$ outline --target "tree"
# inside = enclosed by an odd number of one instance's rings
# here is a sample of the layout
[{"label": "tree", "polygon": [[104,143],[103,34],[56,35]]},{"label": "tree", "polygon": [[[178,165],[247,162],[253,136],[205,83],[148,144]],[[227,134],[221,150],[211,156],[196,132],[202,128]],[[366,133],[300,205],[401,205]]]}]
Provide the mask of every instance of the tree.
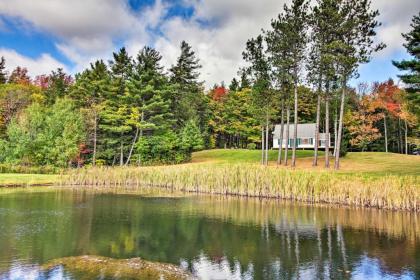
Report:
[{"label": "tree", "polygon": [[289,32],[286,33],[285,39],[288,43],[290,47],[291,65],[293,75],[294,99],[294,124],[292,158],[292,167],[296,166],[297,131],[298,123],[298,88],[300,71],[302,67],[307,40],[307,36],[306,32],[307,28],[308,6],[307,2],[303,0],[293,0],[290,8],[285,5],[285,18],[286,24],[289,28]]},{"label": "tree", "polygon": [[[330,87],[335,79],[334,58],[334,43],[336,39],[336,31],[340,25],[341,21],[341,17],[339,13],[340,1],[332,0],[317,0],[317,4],[313,9],[310,19],[310,23],[312,30],[312,36],[314,39],[309,56],[308,73],[309,81],[313,84],[316,89],[316,126],[314,144],[314,155],[313,166],[318,166],[318,160],[319,135],[321,112],[321,99],[324,98],[325,102],[325,128],[326,138],[329,139],[329,121]],[[325,167],[329,168],[329,142],[326,142]],[[325,87],[325,93],[323,90]]]},{"label": "tree", "polygon": [[38,103],[34,103],[30,106],[20,115],[14,118],[7,129],[7,135],[4,160],[9,163],[18,164],[35,165],[39,166],[44,165],[51,165],[61,167],[67,167],[74,158],[78,155],[80,145],[85,138],[83,119],[80,113],[74,106],[73,102],[67,99],[58,99],[54,105],[49,107],[42,105]]},{"label": "tree", "polygon": [[341,144],[342,140],[343,129],[344,109],[346,100],[347,84],[351,76],[357,75],[357,69],[360,64],[369,62],[373,53],[384,48],[385,44],[380,43],[374,46],[373,39],[376,35],[375,29],[381,24],[376,19],[379,15],[378,10],[371,10],[371,0],[344,0],[340,8],[339,12],[344,20],[342,25],[337,30],[339,40],[334,43],[336,47],[336,53],[335,57],[341,84],[341,91],[338,130],[337,134],[335,162],[335,169],[339,170]]},{"label": "tree", "polygon": [[42,102],[44,99],[41,90],[37,87],[32,85],[12,84],[1,84],[0,87],[0,138],[5,136],[7,127],[10,123],[13,118],[17,116],[17,115],[34,101]]},{"label": "tree", "polygon": [[[104,123],[102,126],[110,135],[108,145],[114,146],[115,152],[118,151],[119,157],[119,162],[120,166],[124,165],[124,154],[129,144],[130,136],[126,134],[131,131],[131,127],[127,124],[128,106],[124,101],[127,90],[127,83],[132,72],[133,68],[132,58],[128,54],[125,48],[123,46],[117,53],[113,53],[113,60],[109,62],[111,71],[111,81],[112,87],[110,92],[110,96],[107,97],[106,102],[105,110],[102,111]],[[114,163],[117,156],[114,155]],[[120,138],[117,140],[116,134]]]},{"label": "tree", "polygon": [[177,60],[176,64],[170,68],[170,79],[171,83],[175,84],[177,88],[170,97],[171,101],[171,109],[177,122],[177,128],[182,127],[188,120],[196,118],[200,124],[204,126],[205,118],[204,113],[201,107],[204,100],[204,96],[202,88],[202,84],[199,80],[200,73],[198,71],[201,67],[199,60],[192,48],[186,41],[181,41],[181,53]]},{"label": "tree", "polygon": [[48,104],[53,104],[57,98],[64,98],[68,93],[69,89],[73,82],[72,77],[64,72],[63,68],[58,68],[57,71],[52,71],[50,75],[45,75],[37,76],[34,81],[34,84],[42,88]]},{"label": "tree", "polygon": [[186,123],[186,124],[181,133],[181,142],[184,148],[192,152],[195,151],[199,151],[203,149],[204,149],[204,141],[200,130],[198,126],[196,121],[192,120],[191,120]]},{"label": "tree", "polygon": [[[173,89],[169,84],[162,72],[162,67],[160,64],[162,57],[157,51],[149,47],[144,47],[139,53],[132,74],[128,82],[128,94],[127,99],[129,106],[130,115],[129,124],[134,127],[135,132],[133,137],[131,146],[128,157],[125,165],[129,164],[134,148],[137,144],[138,140],[142,140],[143,136],[152,136],[157,134],[164,133],[172,127],[172,114],[169,113],[170,103],[166,97],[171,95]],[[138,163],[140,164],[141,155],[138,155]]]},{"label": "tree", "polygon": [[362,152],[366,150],[370,144],[381,137],[381,133],[380,133],[378,128],[375,127],[375,123],[382,119],[382,114],[378,112],[378,108],[377,103],[372,100],[373,96],[362,96],[358,103],[358,108],[353,111],[349,111],[346,117],[347,121],[346,122],[348,129],[352,138],[350,141],[350,145],[360,148]]},{"label": "tree", "polygon": [[[261,126],[261,132],[262,164],[267,165],[268,163],[268,141],[270,118],[273,113],[273,108],[274,96],[271,87],[270,67],[268,59],[265,53],[264,43],[264,39],[262,35],[260,35],[255,38],[248,40],[246,46],[246,51],[243,52],[244,59],[251,64],[246,71],[252,75],[253,81],[253,93],[252,98],[253,108],[256,115],[256,118],[259,122]],[[265,122],[265,128],[263,127]]]},{"label": "tree", "polygon": [[18,66],[18,67],[15,68],[10,75],[8,81],[8,83],[20,84],[25,85],[29,85],[31,82],[31,80],[29,76],[28,75],[28,71],[26,68]]},{"label": "tree", "polygon": [[406,71],[406,73],[398,76],[406,86],[407,96],[410,103],[410,108],[417,116],[417,118],[420,118],[420,69],[420,50],[419,46],[420,42],[420,13],[413,17],[411,25],[412,30],[405,34],[402,35],[406,41],[404,45],[408,53],[414,57],[410,60],[405,60],[398,62],[394,61],[393,63],[398,69],[402,71]]},{"label": "tree", "polygon": [[6,65],[6,62],[4,57],[2,56],[0,59],[0,84],[5,84],[7,81],[7,74],[5,69]]}]

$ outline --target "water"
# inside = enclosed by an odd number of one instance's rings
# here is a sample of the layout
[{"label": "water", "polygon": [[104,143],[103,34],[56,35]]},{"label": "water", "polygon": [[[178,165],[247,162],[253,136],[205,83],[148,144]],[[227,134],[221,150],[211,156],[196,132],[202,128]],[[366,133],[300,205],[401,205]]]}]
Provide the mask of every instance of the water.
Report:
[{"label": "water", "polygon": [[46,272],[40,269],[42,265],[53,259],[70,256],[93,255],[123,259],[140,257],[146,260],[176,264],[183,267],[201,279],[420,279],[420,216],[408,213],[361,209],[350,209],[300,205],[295,203],[264,200],[199,196],[172,196],[146,191],[139,194],[128,193],[122,194],[91,192],[48,188],[35,191],[20,191],[0,190],[0,279],[79,279],[75,275],[61,267]]}]

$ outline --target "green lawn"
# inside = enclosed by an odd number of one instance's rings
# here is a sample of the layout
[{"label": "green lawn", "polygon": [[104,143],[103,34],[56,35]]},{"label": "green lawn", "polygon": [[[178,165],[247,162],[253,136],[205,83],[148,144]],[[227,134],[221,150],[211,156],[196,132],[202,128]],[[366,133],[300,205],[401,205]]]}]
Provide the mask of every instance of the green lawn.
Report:
[{"label": "green lawn", "polygon": [[[348,153],[341,161],[341,168],[340,173],[345,174],[363,173],[369,176],[400,175],[420,175],[420,156],[405,155],[390,153],[368,152],[356,152]],[[217,150],[209,150],[193,153],[192,163],[259,163],[261,159],[261,151],[253,150],[215,149]],[[307,150],[297,150],[297,169],[310,170],[315,170],[312,166],[313,151]],[[269,151],[269,159],[271,165],[275,165],[277,158],[278,150]],[[316,170],[324,170],[324,153],[320,151],[320,167]],[[331,166],[333,167],[335,160],[331,158]]]},{"label": "green lawn", "polygon": [[16,174],[7,173],[3,174],[0,174],[0,186],[15,186],[20,185],[18,186],[27,185],[42,185],[53,184],[53,183],[58,181],[59,175],[41,174]]},{"label": "green lawn", "polygon": [[[193,162],[202,162],[225,163],[250,163],[254,162],[256,163],[261,161],[261,151],[257,150],[233,149],[217,149],[213,150],[207,150],[194,153],[192,159]],[[308,158],[313,156],[313,151],[307,150],[297,150],[297,158]],[[277,162],[278,150],[269,150],[269,161]],[[290,159],[293,152],[289,151],[289,157]],[[320,151],[320,156],[324,156],[324,153]]]}]

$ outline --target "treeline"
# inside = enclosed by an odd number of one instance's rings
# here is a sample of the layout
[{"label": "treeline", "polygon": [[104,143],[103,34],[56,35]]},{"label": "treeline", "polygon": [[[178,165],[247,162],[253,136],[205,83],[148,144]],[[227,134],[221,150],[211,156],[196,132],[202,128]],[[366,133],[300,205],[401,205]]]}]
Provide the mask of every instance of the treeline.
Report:
[{"label": "treeline", "polygon": [[[407,71],[401,78],[405,83],[406,91],[391,81],[369,85],[363,84],[354,89],[349,86],[349,81],[358,75],[357,70],[360,64],[369,62],[373,53],[384,48],[383,44],[374,45],[378,11],[372,10],[368,0],[317,0],[316,5],[310,7],[307,1],[293,0],[271,23],[271,28],[247,42],[243,56],[249,66],[240,70],[238,79],[234,78],[227,88],[223,82],[206,92],[200,77],[200,62],[189,44],[182,41],[179,56],[175,64],[167,70],[162,67],[160,52],[146,46],[133,57],[123,48],[114,53],[110,61],[97,60],[87,69],[72,77],[60,69],[48,75],[41,75],[32,80],[24,67],[18,67],[10,73],[6,73],[4,57],[0,62],[0,163],[28,166],[139,165],[182,163],[190,160],[192,152],[207,148],[262,148],[262,164],[268,164],[267,152],[272,146],[273,124],[281,124],[281,139],[292,139],[292,167],[296,164],[297,128],[299,123],[316,123],[314,165],[318,164],[318,138],[321,131],[331,135],[336,168],[339,168],[339,160],[348,150],[363,151],[386,151],[409,153],[418,145],[418,122],[420,107],[418,80],[420,17],[414,17],[411,31],[405,35],[407,51],[414,57],[411,61],[393,62],[399,69]],[[279,150],[278,164],[289,164],[287,147]],[[329,153],[325,153],[325,166],[329,167]],[[290,123],[294,123],[294,132],[289,129]]]},{"label": "treeline", "polygon": [[1,123],[0,160],[7,163],[25,165],[53,165],[62,167],[86,164],[99,165],[117,165],[167,163],[177,163],[189,161],[192,151],[203,149],[205,145],[208,119],[208,104],[198,72],[200,66],[198,60],[188,44],[184,42],[181,45],[181,53],[175,65],[166,74],[160,64],[161,56],[156,50],[145,46],[134,58],[130,57],[124,48],[113,54],[113,59],[106,64],[102,59],[92,63],[90,68],[76,75],[74,80],[60,69],[49,74],[37,77],[32,82],[25,68],[18,67],[9,76],[4,72],[5,60],[2,58],[0,70],[3,83],[0,88]]}]

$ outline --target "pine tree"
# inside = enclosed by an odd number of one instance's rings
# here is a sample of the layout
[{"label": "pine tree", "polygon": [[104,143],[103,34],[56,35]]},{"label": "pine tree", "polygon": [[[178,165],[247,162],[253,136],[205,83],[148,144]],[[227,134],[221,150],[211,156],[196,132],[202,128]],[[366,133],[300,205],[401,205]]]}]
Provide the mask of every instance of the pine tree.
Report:
[{"label": "pine tree", "polygon": [[357,75],[357,69],[360,64],[369,62],[373,53],[386,47],[381,43],[374,46],[373,39],[376,35],[375,29],[381,25],[376,19],[379,15],[379,11],[375,10],[371,10],[371,0],[343,0],[339,13],[344,19],[344,24],[340,25],[337,31],[339,39],[335,43],[336,54],[334,59],[336,59],[338,71],[340,77],[341,89],[339,118],[336,145],[335,164],[335,170],[339,169],[341,145],[342,139],[345,101],[347,90],[347,84],[351,77]]},{"label": "pine tree", "polygon": [[268,163],[268,140],[270,119],[273,113],[273,104],[274,100],[273,91],[271,87],[270,65],[266,53],[264,45],[264,39],[262,35],[260,35],[255,38],[248,40],[246,46],[246,50],[243,54],[244,59],[251,64],[246,71],[252,75],[253,81],[253,103],[257,119],[259,120],[261,127],[262,164],[267,165]]},{"label": "pine tree", "polygon": [[307,40],[307,32],[308,12],[309,4],[304,0],[293,0],[290,8],[286,5],[284,6],[283,25],[283,39],[289,46],[289,61],[292,75],[294,99],[294,128],[293,135],[292,158],[292,167],[296,166],[297,131],[298,125],[298,89],[300,78],[300,72],[304,63]]},{"label": "pine tree", "polygon": [[407,86],[406,90],[407,92],[407,96],[413,108],[412,107],[413,112],[420,118],[420,52],[420,13],[413,17],[411,25],[412,30],[405,34],[402,35],[406,41],[404,45],[408,52],[413,58],[409,60],[405,60],[398,62],[394,61],[393,63],[399,70],[408,72],[404,74],[398,76]]},{"label": "pine tree", "polygon": [[[115,142],[115,149],[119,155],[114,158],[119,158],[118,161],[121,167],[124,164],[125,154],[129,146],[130,136],[126,134],[131,131],[131,127],[127,124],[128,118],[127,119],[128,105],[125,101],[126,101],[127,84],[133,68],[132,58],[128,54],[125,48],[123,46],[117,53],[113,53],[113,60],[109,62],[111,71],[112,83],[113,87],[111,90],[111,95],[107,99],[107,106],[105,111],[103,111],[105,117],[104,120],[108,123],[107,128],[108,133],[113,134],[119,134],[119,141]],[[114,164],[117,160],[113,160]],[[116,138],[112,138],[116,141]]]},{"label": "pine tree", "polygon": [[104,107],[106,98],[110,95],[109,93],[111,86],[110,74],[106,65],[101,59],[91,64],[90,68],[76,75],[76,80],[70,91],[70,95],[75,101],[79,108],[83,108],[88,125],[90,137],[89,141],[92,147],[92,164],[95,165],[98,158],[98,143],[101,147],[99,149],[100,158],[107,159],[109,153],[106,145],[107,141],[104,133],[98,128],[101,123],[101,112]]},{"label": "pine tree", "polygon": [[6,64],[5,58],[2,56],[0,60],[0,84],[5,84],[7,81],[7,74],[5,69],[6,65],[5,62]]},{"label": "pine tree", "polygon": [[[129,122],[134,128],[135,133],[132,137],[130,150],[126,162],[126,166],[130,162],[134,149],[138,142],[143,140],[144,137],[156,135],[166,131],[172,126],[172,116],[169,112],[170,106],[169,99],[166,98],[171,95],[173,89],[169,84],[162,72],[163,68],[160,63],[162,57],[157,51],[149,47],[145,47],[139,52],[133,72],[128,84],[128,99],[130,115],[131,117]],[[139,164],[143,155],[139,154],[137,158]]]},{"label": "pine tree", "polygon": [[[312,29],[312,36],[314,39],[309,57],[308,74],[308,78],[317,90],[317,104],[315,140],[314,157],[313,166],[318,166],[318,152],[321,102],[322,94],[325,101],[325,129],[326,139],[330,139],[329,124],[330,114],[329,110],[330,96],[330,86],[332,85],[336,75],[334,65],[334,43],[337,39],[336,34],[343,20],[339,12],[340,8],[340,1],[334,0],[318,0],[316,5],[313,9],[310,22]],[[325,141],[325,167],[329,169],[329,141]],[[324,95],[322,89],[325,88]]]},{"label": "pine tree", "polygon": [[177,128],[182,127],[187,120],[194,119],[198,119],[201,126],[204,125],[205,117],[202,106],[204,99],[202,84],[199,80],[200,73],[198,71],[201,67],[199,60],[189,44],[182,40],[181,47],[181,53],[177,60],[177,63],[170,68],[171,77],[170,82],[177,86],[177,90],[172,93],[171,100],[171,108],[177,122]]}]

